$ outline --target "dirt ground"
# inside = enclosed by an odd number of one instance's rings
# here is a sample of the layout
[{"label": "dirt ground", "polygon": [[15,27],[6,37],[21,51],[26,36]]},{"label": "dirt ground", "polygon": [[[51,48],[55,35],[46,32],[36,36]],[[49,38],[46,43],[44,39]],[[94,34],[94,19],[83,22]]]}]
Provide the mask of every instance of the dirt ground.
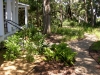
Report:
[{"label": "dirt ground", "polygon": [[36,61],[32,63],[29,63],[21,59],[17,59],[13,61],[4,61],[3,57],[1,56],[3,55],[5,51],[3,50],[1,50],[0,53],[0,75],[73,75],[71,74],[75,75],[74,72],[74,66],[70,66],[70,67],[64,65],[64,63],[53,61],[48,61],[50,62],[43,61],[44,57],[42,56],[38,56],[40,55],[35,56],[35,59]]},{"label": "dirt ground", "polygon": [[[78,55],[76,57],[76,61],[74,66],[70,66],[70,67],[64,65],[64,63],[56,62],[54,61],[46,62],[42,60],[45,59],[43,56],[39,56],[39,55],[34,56],[36,61],[32,63],[29,63],[21,59],[17,59],[13,61],[4,61],[3,56],[2,56],[5,52],[5,50],[0,50],[0,75],[100,75],[100,70],[99,65],[91,56],[97,55],[95,54],[90,52],[89,54],[89,49],[88,51],[90,45],[95,41],[97,41],[97,38],[93,35],[85,34],[86,38],[85,39],[72,41],[67,42],[65,42],[69,44],[69,45],[73,50],[74,51],[78,53]],[[59,43],[61,38],[63,37],[59,35],[53,35],[46,40],[50,45],[54,43]]]},{"label": "dirt ground", "polygon": [[[100,51],[95,51],[90,49],[89,52],[90,56],[100,65]],[[100,67],[100,66],[98,67],[99,69]]]}]

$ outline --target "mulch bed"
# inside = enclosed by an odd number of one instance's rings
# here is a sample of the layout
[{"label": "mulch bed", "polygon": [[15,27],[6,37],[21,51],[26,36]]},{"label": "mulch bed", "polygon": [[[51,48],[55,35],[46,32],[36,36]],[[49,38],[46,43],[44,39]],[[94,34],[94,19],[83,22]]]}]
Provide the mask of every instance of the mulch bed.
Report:
[{"label": "mulch bed", "polygon": [[91,49],[91,47],[90,45],[89,52],[90,56],[100,65],[100,50],[95,50]]},{"label": "mulch bed", "polygon": [[43,61],[40,63],[41,62],[37,63],[36,64],[36,65],[31,71],[27,73],[27,75],[31,75],[33,73],[36,75],[75,75],[74,70],[74,66],[70,66],[70,67],[64,65],[64,63],[56,62],[57,61],[53,61],[47,62]]},{"label": "mulch bed", "polygon": [[100,51],[92,50],[90,47],[89,52],[90,55],[98,64],[97,68],[100,69]]},{"label": "mulch bed", "polygon": [[[42,61],[42,62],[34,63],[35,66],[31,70],[27,71],[27,73],[24,74],[24,75],[77,75],[75,74],[75,69],[74,69],[74,66],[66,66],[64,63],[58,62],[57,61],[49,61],[50,62]],[[58,36],[58,35],[54,35],[47,38],[47,40],[46,40],[47,42],[58,43],[61,41],[61,39],[58,39],[62,37],[60,35]],[[20,75],[23,75],[23,74],[20,74]],[[2,58],[1,56],[0,58]],[[3,62],[1,64],[2,64]],[[0,60],[1,61],[1,60]],[[19,74],[18,74],[19,75]]]}]

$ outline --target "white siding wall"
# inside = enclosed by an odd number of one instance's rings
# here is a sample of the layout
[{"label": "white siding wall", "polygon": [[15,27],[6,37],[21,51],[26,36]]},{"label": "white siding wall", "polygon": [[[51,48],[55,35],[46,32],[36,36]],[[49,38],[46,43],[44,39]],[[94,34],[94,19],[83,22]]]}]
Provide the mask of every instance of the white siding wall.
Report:
[{"label": "white siding wall", "polygon": [[3,14],[4,16],[3,11],[3,0],[0,0],[0,36],[3,36],[4,34],[4,17]]}]

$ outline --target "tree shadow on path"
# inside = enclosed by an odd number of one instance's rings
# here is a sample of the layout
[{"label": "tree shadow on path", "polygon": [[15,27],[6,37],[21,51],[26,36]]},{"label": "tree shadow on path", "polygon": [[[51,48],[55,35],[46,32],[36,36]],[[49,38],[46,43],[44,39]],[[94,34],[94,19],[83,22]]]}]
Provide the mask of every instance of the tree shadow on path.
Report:
[{"label": "tree shadow on path", "polygon": [[94,38],[85,38],[85,39],[78,41],[70,42],[68,43],[71,48],[76,52],[78,53],[76,57],[75,70],[76,74],[84,75],[82,74],[89,75],[100,75],[100,69],[97,69],[96,66],[98,65],[96,61],[92,58],[91,57],[89,54],[89,51],[88,50],[90,46],[95,40],[92,39]]}]

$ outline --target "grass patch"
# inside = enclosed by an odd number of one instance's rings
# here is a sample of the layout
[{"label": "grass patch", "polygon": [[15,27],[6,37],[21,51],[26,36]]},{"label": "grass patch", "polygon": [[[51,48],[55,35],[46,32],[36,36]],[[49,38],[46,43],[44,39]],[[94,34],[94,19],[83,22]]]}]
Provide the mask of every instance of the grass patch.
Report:
[{"label": "grass patch", "polygon": [[70,40],[79,39],[85,37],[83,36],[84,34],[84,30],[82,30],[78,28],[72,28],[74,29],[70,28],[63,27],[61,28],[57,28],[56,32],[54,33],[59,34],[60,34],[64,37],[63,38],[62,40],[66,41]]},{"label": "grass patch", "polygon": [[92,34],[95,34],[99,40],[100,38],[100,28],[95,28],[94,30],[93,28]]},{"label": "grass patch", "polygon": [[59,34],[61,34],[63,37],[62,41],[67,41],[71,40],[80,39],[84,38],[84,33],[88,33],[96,35],[100,40],[100,34],[99,36],[100,32],[100,27],[96,28],[98,27],[93,27],[89,24],[85,23],[79,23],[75,21],[69,20],[65,20],[63,23],[63,27],[58,27],[55,25],[56,26],[52,26],[52,33]]},{"label": "grass patch", "polygon": [[95,50],[96,51],[100,50],[100,41],[96,41],[98,42],[94,42],[90,47],[91,50]]}]

